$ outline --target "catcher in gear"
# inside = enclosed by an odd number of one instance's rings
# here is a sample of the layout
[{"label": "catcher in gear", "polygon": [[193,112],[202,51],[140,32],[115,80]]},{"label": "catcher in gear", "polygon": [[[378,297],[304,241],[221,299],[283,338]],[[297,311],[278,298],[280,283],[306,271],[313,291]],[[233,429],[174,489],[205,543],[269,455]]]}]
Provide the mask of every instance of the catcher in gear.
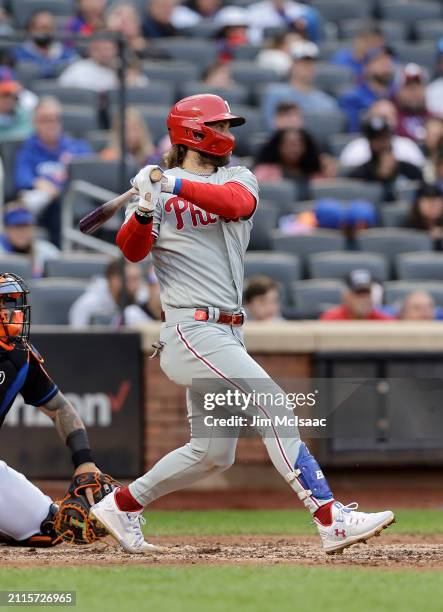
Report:
[{"label": "catcher in gear", "polygon": [[11,273],[2,273],[0,277],[0,428],[18,393],[21,393],[26,403],[37,407],[53,421],[59,435],[72,454],[72,460],[75,468],[73,481],[60,507],[21,474],[0,460],[0,542],[12,545],[37,546],[51,546],[63,540],[79,543],[88,543],[103,535],[87,518],[89,507],[112,489],[112,479],[102,474],[94,462],[84,424],[72,404],[67,400],[47,373],[43,365],[44,360],[29,340],[30,328],[30,307],[28,303],[28,289],[21,278]]}]

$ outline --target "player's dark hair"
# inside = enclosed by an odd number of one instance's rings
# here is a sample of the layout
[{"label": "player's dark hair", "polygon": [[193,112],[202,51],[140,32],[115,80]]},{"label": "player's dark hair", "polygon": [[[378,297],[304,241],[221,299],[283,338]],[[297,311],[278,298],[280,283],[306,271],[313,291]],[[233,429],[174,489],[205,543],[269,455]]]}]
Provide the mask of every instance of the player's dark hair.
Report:
[{"label": "player's dark hair", "polygon": [[188,149],[185,145],[178,144],[172,146],[165,154],[163,157],[163,162],[166,169],[171,169],[177,167],[181,167],[183,163]]},{"label": "player's dark hair", "polygon": [[248,280],[246,288],[243,295],[243,300],[245,304],[249,303],[254,299],[261,296],[266,295],[269,291],[278,289],[278,285],[272,278],[262,275],[258,275],[252,277]]}]

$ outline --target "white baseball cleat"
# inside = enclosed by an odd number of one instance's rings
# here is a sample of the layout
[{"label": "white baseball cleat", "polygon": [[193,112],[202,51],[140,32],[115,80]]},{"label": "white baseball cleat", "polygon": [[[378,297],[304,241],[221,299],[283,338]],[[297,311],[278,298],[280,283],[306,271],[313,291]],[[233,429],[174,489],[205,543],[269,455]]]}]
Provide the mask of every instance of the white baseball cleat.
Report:
[{"label": "white baseball cleat", "polygon": [[115,500],[115,491],[112,491],[99,502],[90,508],[90,517],[99,523],[121,546],[126,552],[131,553],[141,554],[153,552],[161,552],[162,548],[152,545],[145,541],[142,533],[141,526],[145,521],[140,512],[128,512],[119,510]]},{"label": "white baseball cleat", "polygon": [[328,554],[340,553],[346,548],[359,542],[364,542],[371,537],[380,535],[380,532],[394,522],[395,518],[392,511],[388,511],[372,513],[357,512],[358,504],[354,502],[345,506],[339,502],[334,502],[331,507],[332,524],[327,526],[321,524],[318,520],[314,518],[316,524],[321,538],[324,550]]}]

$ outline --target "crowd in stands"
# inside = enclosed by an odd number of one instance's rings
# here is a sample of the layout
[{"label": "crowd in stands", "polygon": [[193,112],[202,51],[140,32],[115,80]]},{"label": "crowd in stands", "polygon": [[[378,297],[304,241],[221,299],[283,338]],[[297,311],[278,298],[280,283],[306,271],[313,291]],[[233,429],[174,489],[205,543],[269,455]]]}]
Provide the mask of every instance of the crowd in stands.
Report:
[{"label": "crowd in stands", "polygon": [[[123,156],[130,168],[161,162],[170,144],[164,123],[170,105],[180,97],[201,91],[218,93],[247,118],[247,125],[235,132],[238,144],[231,163],[249,166],[261,183],[263,215],[258,212],[249,250],[271,260],[273,254],[282,252],[293,256],[294,268],[285,288],[283,276],[252,271],[245,290],[245,307],[251,320],[261,321],[289,318],[412,320],[441,318],[443,274],[431,257],[422,278],[435,287],[420,287],[421,277],[403,275],[402,255],[417,251],[438,257],[443,249],[443,4],[437,0],[430,0],[424,20],[409,18],[408,9],[418,10],[419,0],[399,0],[394,19],[387,11],[384,0],[343,0],[334,12],[325,0],[296,1],[290,0],[61,0],[54,14],[30,0],[3,0],[0,4],[0,148],[3,182],[3,230],[0,236],[0,258],[9,253],[31,258],[33,282],[46,275],[48,262],[58,258],[63,241],[62,212],[72,187],[70,163],[89,159],[110,168]],[[158,286],[150,268],[111,262],[105,273],[93,279],[68,313],[71,325],[135,322],[159,318]],[[387,273],[381,278],[361,264],[350,270],[345,267],[335,276],[312,276],[314,255],[327,251],[377,253]],[[341,283],[335,293],[310,310],[300,307],[301,294],[311,280]],[[118,105],[122,57],[116,35],[125,40],[127,103],[124,124],[126,151],[121,151],[121,121]],[[412,285],[406,294],[387,301],[386,284],[405,281]],[[364,247],[364,236],[379,230],[385,246],[373,241],[371,251]],[[83,200],[74,216],[77,221],[85,212]],[[113,239],[110,232],[99,235],[104,240]],[[423,237],[421,248],[413,238]],[[97,185],[108,186],[97,178]]]}]

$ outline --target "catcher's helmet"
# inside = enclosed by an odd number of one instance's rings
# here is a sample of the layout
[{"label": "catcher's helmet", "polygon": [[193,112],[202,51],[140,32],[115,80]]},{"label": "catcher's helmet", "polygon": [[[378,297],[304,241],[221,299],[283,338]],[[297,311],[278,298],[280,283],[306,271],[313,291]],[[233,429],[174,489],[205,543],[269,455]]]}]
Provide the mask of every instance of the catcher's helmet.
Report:
[{"label": "catcher's helmet", "polygon": [[18,276],[12,273],[4,273],[0,275],[0,345],[4,348],[10,349],[18,340],[29,341],[30,325],[30,309],[27,298],[29,291],[23,280]]},{"label": "catcher's helmet", "polygon": [[218,96],[211,94],[200,94],[184,98],[176,103],[172,108],[167,119],[167,123],[171,144],[182,144],[198,151],[218,156],[224,156],[233,151],[236,139],[230,134],[223,134],[213,129],[209,124],[213,122],[229,120],[231,126],[239,126],[245,124],[245,119],[231,113],[228,103]]}]

